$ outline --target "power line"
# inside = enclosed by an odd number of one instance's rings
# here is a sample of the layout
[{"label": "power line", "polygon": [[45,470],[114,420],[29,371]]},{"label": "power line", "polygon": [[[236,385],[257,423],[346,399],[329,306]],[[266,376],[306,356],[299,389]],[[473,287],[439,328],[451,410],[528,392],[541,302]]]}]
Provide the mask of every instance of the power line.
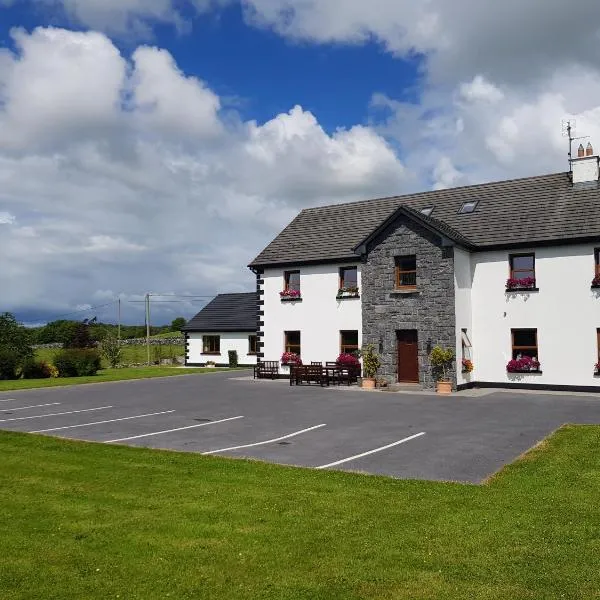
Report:
[{"label": "power line", "polygon": [[41,317],[35,320],[26,321],[22,321],[22,323],[31,324],[39,323],[41,321],[51,321],[60,319],[64,317],[71,316],[75,314],[79,314],[85,312],[90,312],[102,308],[116,304],[117,301],[113,301],[108,303],[91,307],[84,309],[80,309],[72,312],[54,316],[50,319],[47,317]]}]

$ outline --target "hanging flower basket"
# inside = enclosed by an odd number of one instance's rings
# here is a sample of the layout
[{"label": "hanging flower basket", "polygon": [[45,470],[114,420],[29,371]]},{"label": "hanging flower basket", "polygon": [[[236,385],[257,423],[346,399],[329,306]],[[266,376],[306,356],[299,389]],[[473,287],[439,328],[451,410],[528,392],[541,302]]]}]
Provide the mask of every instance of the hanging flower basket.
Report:
[{"label": "hanging flower basket", "polygon": [[462,372],[465,373],[470,373],[474,370],[474,366],[471,360],[467,359],[463,359],[462,362]]},{"label": "hanging flower basket", "polygon": [[510,373],[518,373],[539,372],[541,365],[537,359],[525,356],[518,359],[514,359],[508,362],[507,367],[507,371]]},{"label": "hanging flower basket", "polygon": [[536,285],[536,278],[526,277],[528,278],[519,279],[509,278],[506,282],[506,290],[511,291],[528,290],[535,289]]}]

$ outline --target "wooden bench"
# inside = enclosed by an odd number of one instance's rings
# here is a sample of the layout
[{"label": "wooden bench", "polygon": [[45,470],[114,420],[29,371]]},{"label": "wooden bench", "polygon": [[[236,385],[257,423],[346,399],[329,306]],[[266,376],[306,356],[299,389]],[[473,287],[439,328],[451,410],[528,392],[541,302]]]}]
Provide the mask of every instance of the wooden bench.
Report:
[{"label": "wooden bench", "polygon": [[316,383],[322,386],[327,384],[327,376],[324,372],[322,366],[316,365],[295,365],[290,367],[290,386],[305,383],[309,384]]},{"label": "wooden bench", "polygon": [[278,378],[279,374],[279,363],[276,361],[263,361],[256,364],[254,368],[254,379],[267,378],[274,379]]}]

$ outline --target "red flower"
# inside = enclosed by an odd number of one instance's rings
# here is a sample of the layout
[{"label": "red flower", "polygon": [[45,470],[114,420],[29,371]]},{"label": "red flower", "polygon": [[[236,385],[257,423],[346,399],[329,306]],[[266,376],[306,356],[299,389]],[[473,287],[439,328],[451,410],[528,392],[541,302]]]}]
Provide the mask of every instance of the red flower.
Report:
[{"label": "red flower", "polygon": [[356,367],[360,366],[360,362],[356,356],[352,354],[346,353],[341,353],[336,360],[336,364],[343,366],[356,366]]},{"label": "red flower", "polygon": [[302,365],[302,361],[300,357],[296,353],[290,352],[285,352],[281,357],[281,363],[284,365],[298,365],[298,366]]},{"label": "red flower", "polygon": [[280,292],[280,297],[285,298],[298,298],[302,295],[301,294],[300,290],[290,289],[286,290],[284,290]]},{"label": "red flower", "polygon": [[507,371],[510,373],[516,373],[523,372],[536,371],[540,369],[540,365],[539,361],[528,356],[524,356],[519,359],[514,359],[508,362],[507,367]]},{"label": "red flower", "polygon": [[506,283],[506,290],[521,289],[527,289],[534,288],[536,283],[536,279],[531,277],[527,277],[521,279],[509,278]]}]

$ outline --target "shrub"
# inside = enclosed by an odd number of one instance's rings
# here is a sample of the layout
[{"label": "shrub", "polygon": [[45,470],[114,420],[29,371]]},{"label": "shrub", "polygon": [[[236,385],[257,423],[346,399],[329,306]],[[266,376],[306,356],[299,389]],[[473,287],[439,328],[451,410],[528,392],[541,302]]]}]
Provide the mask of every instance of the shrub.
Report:
[{"label": "shrub", "polygon": [[101,359],[99,354],[96,350],[86,349],[67,349],[58,353],[54,359],[54,363],[59,372],[59,377],[79,377],[95,375],[101,367]]},{"label": "shrub", "polygon": [[12,380],[17,379],[17,372],[19,365],[19,360],[16,354],[15,354],[9,350],[0,348],[0,380]]},{"label": "shrub", "polygon": [[101,355],[109,364],[113,369],[120,365],[122,357],[122,349],[120,341],[112,334],[108,333],[99,344],[99,350]]},{"label": "shrub", "polygon": [[376,377],[377,372],[381,365],[380,356],[376,353],[374,344],[368,344],[362,349],[363,367],[364,374],[367,379],[372,379]]},{"label": "shrub", "polygon": [[29,360],[23,365],[22,372],[23,379],[44,379],[51,378],[56,371],[50,364],[44,361]]},{"label": "shrub", "polygon": [[228,353],[229,368],[234,368],[238,367],[238,355],[236,350],[229,350]]},{"label": "shrub", "polygon": [[448,381],[448,371],[452,364],[454,357],[454,353],[452,349],[444,349],[439,346],[435,346],[432,350],[429,357],[431,363],[435,370],[442,373],[438,375],[438,381]]},{"label": "shrub", "polygon": [[87,321],[77,323],[68,330],[63,346],[66,349],[82,349],[93,348],[96,344],[91,338],[89,325]]}]

